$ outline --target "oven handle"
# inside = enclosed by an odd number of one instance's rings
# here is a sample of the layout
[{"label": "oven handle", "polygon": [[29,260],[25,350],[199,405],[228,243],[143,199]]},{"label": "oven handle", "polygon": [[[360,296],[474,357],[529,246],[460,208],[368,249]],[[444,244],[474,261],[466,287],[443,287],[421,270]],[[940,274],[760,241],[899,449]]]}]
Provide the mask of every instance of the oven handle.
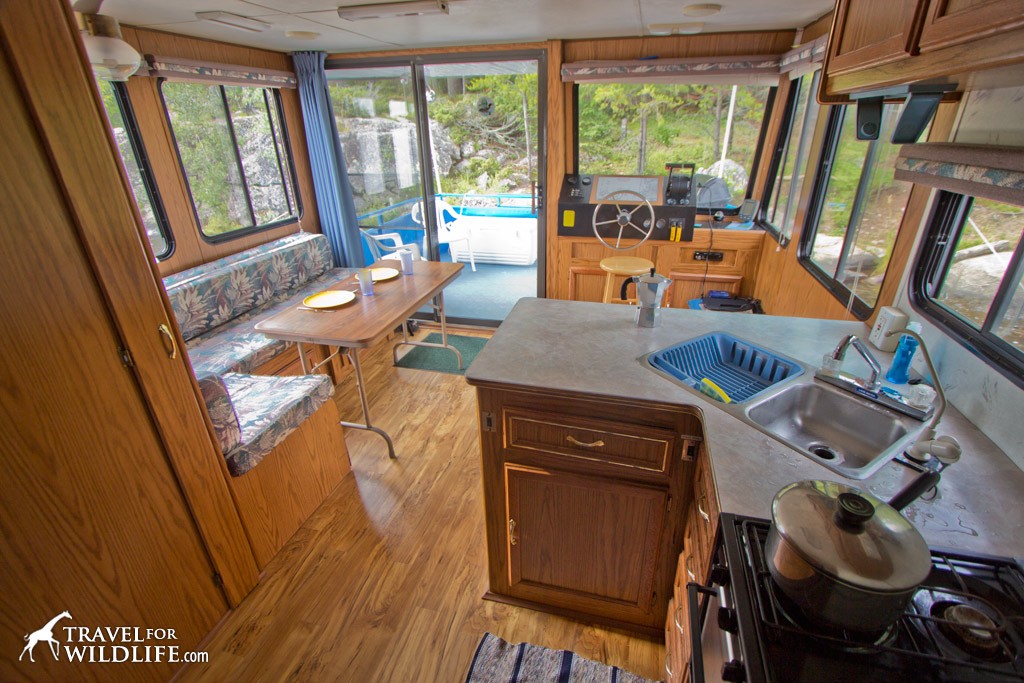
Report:
[{"label": "oven handle", "polygon": [[698,593],[703,593],[707,595],[717,597],[718,591],[695,582],[688,582],[687,587],[689,610],[691,656],[690,660],[691,670],[691,680],[695,683],[701,683],[705,682],[701,639],[702,637],[701,618],[702,610],[698,602]]}]

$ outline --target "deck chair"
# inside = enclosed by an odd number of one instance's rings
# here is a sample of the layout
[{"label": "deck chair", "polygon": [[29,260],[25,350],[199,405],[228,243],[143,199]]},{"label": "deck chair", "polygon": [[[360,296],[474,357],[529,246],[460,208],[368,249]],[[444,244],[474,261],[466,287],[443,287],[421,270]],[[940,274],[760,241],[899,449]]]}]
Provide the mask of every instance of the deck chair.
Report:
[{"label": "deck chair", "polygon": [[[366,228],[359,228],[375,261],[390,259],[400,259],[398,251],[405,249],[412,251],[414,260],[424,260],[418,245],[414,243],[404,244],[400,234],[396,232],[374,235]],[[385,242],[390,240],[391,244]]]},{"label": "deck chair", "polygon": [[[465,242],[472,270],[476,272],[475,260],[468,228],[459,225],[462,214],[441,198],[435,197],[435,210],[438,220],[438,244],[449,244]],[[412,220],[419,225],[423,226],[423,202],[417,202],[413,207],[411,214]],[[426,248],[426,238],[424,238],[424,251]]]}]

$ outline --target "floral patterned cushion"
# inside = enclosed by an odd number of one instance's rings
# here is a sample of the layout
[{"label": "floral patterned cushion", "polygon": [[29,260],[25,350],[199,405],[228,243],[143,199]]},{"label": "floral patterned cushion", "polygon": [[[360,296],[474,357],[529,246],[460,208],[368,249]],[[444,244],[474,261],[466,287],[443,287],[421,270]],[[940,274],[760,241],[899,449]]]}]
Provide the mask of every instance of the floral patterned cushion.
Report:
[{"label": "floral patterned cushion", "polygon": [[294,305],[307,296],[328,289],[353,276],[355,270],[336,268],[329,271],[315,280],[282,295],[275,300],[241,315],[228,323],[190,340],[185,344],[195,372],[210,372],[218,374],[229,372],[250,373],[291,346],[291,342],[273,339],[254,330],[255,325],[262,320]]},{"label": "floral patterned cushion", "polygon": [[226,453],[239,445],[241,438],[241,429],[237,415],[226,385],[221,377],[213,373],[203,372],[196,375],[200,389],[215,431],[222,453]]},{"label": "floral patterned cushion", "polygon": [[324,274],[332,267],[332,259],[327,238],[320,234],[298,233],[165,278],[164,282],[171,305],[186,340],[190,340],[259,307]]},{"label": "floral patterned cushion", "polygon": [[222,376],[239,419],[241,433],[239,445],[224,453],[231,476],[241,476],[256,466],[259,462],[331,397],[334,390],[331,380],[327,375],[264,376],[229,373]]}]

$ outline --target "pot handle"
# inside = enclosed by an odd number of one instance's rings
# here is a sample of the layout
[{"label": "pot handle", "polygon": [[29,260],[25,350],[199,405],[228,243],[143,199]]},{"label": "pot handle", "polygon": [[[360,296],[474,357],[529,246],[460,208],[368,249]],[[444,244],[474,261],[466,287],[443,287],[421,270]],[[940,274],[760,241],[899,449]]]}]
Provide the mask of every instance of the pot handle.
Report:
[{"label": "pot handle", "polygon": [[628,285],[632,282],[636,281],[637,278],[634,276],[625,278],[622,284],[620,294],[620,300],[625,301],[627,300],[628,291]]},{"label": "pot handle", "polygon": [[926,491],[938,484],[941,477],[938,471],[926,471],[911,481],[888,502],[889,505],[898,511],[902,511],[905,507],[915,500]]},{"label": "pot handle", "polygon": [[701,617],[703,610],[698,602],[698,592],[711,596],[718,596],[717,591],[693,581],[687,583],[687,590],[688,598],[691,654],[690,663],[691,675],[690,680],[696,683],[701,683],[705,682],[703,663],[701,635],[702,634]]}]

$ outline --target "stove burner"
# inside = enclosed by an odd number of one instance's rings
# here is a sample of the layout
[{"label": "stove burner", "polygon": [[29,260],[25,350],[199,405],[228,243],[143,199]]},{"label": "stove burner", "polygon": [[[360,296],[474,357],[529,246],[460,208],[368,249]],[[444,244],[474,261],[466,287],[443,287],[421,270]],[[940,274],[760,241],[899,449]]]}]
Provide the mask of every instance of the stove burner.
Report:
[{"label": "stove burner", "polygon": [[1000,630],[995,621],[978,607],[964,603],[942,600],[934,603],[930,611],[932,616],[936,618],[939,629],[950,642],[971,655],[990,661],[1010,661],[1000,639]]},{"label": "stove burner", "polygon": [[769,578],[769,589],[779,614],[789,626],[801,632],[804,636],[825,643],[832,649],[855,653],[876,652],[878,647],[887,645],[896,637],[897,628],[895,624],[883,630],[866,632],[847,630],[820,623],[805,612],[778,587],[773,578]]}]

